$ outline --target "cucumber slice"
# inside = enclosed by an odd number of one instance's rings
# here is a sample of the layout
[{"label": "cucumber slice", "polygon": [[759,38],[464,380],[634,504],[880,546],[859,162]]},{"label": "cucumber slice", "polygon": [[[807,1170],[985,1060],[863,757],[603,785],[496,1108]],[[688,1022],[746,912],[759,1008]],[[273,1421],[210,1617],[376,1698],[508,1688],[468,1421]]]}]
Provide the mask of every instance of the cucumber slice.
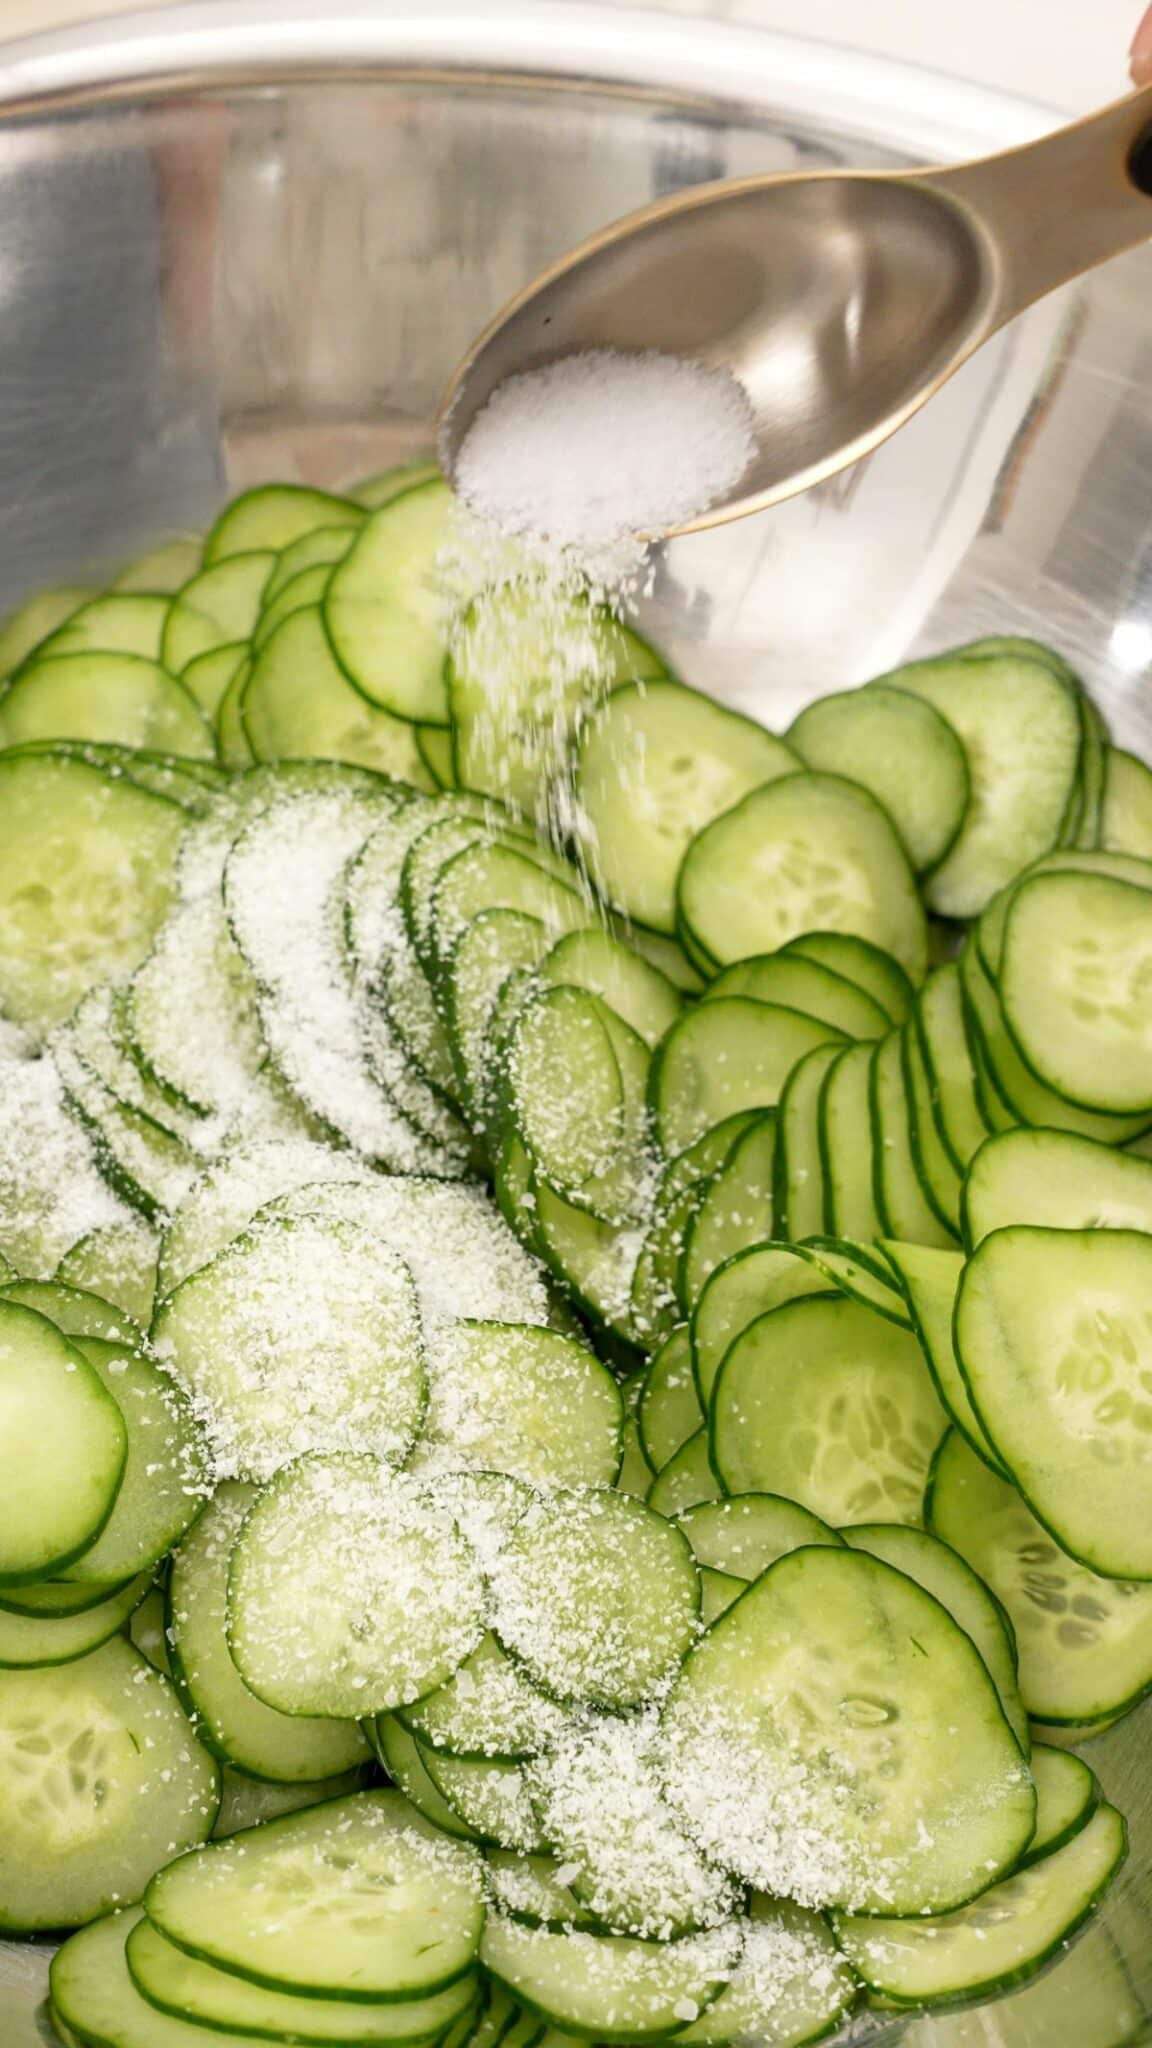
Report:
[{"label": "cucumber slice", "polygon": [[846,2013],[857,1995],[857,1982],[840,1955],[825,1919],[790,1902],[754,1896],[743,1929],[743,1945],[739,1963],[718,1999],[696,2021],[677,2033],[676,2040],[696,2048],[721,2048],[721,2044],[755,2038],[769,2048],[794,2048],[796,2044],[822,2039]]},{"label": "cucumber slice", "polygon": [[670,1520],[677,1519],[694,1506],[719,1499],[724,1491],[710,1458],[708,1430],[702,1426],[676,1453],[654,1480],[647,1494],[647,1502],[654,1512]]},{"label": "cucumber slice", "polygon": [[924,1195],[940,1226],[952,1241],[961,1236],[961,1205],[964,1181],[950,1157],[939,1130],[933,1106],[931,1085],[914,1025],[904,1025],[899,1036],[913,1163]]},{"label": "cucumber slice", "polygon": [[144,957],[168,909],[172,894],[172,865],[188,814],[179,806],[109,775],[79,759],[29,753],[0,758],[0,1005],[9,1018],[42,1033],[67,1016],[90,985],[130,973]]},{"label": "cucumber slice", "polygon": [[[1014,1865],[1034,1832],[1035,1790],[985,1667],[969,1639],[936,1600],[891,1566],[849,1549],[803,1548],[779,1559],[714,1625],[691,1653],[662,1715],[668,1797],[700,1847],[756,1886],[816,1907],[831,1905],[884,1915],[945,1911],[972,1898]],[[950,1741],[938,1741],[941,1712],[948,1714]]]},{"label": "cucumber slice", "polygon": [[648,930],[642,926],[630,925],[627,929],[628,940],[637,953],[656,967],[683,992],[690,994],[699,993],[704,985],[704,979],[676,941],[666,935]]},{"label": "cucumber slice", "polygon": [[1006,1021],[1027,1063],[1056,1092],[1087,1107],[1119,1114],[1152,1113],[1152,1083],[1149,1078],[1152,1035],[1142,983],[1152,942],[1152,891],[1100,876],[1052,873],[1025,882],[1014,894],[1005,933],[999,988]]},{"label": "cucumber slice", "polygon": [[474,919],[456,941],[444,972],[441,994],[463,1099],[475,1118],[485,1097],[490,1079],[489,1028],[501,989],[518,968],[535,968],[548,952],[551,937],[539,919],[513,909],[487,910]]},{"label": "cucumber slice", "polygon": [[205,539],[203,554],[206,566],[226,557],[261,550],[282,550],[303,534],[319,527],[361,528],[365,521],[364,509],[349,499],[307,487],[290,484],[258,486],[237,496],[225,508]]},{"label": "cucumber slice", "polygon": [[711,1405],[712,1459],[725,1488],[733,1494],[764,1491],[791,1496],[833,1526],[876,1517],[918,1524],[929,1468],[947,1423],[915,1338],[856,1301],[816,1298],[791,1301],[758,1318],[730,1347],[713,1390]]},{"label": "cucumber slice", "polygon": [[795,1065],[784,1086],[777,1109],[773,1188],[773,1205],[776,1230],[781,1238],[798,1241],[820,1233],[824,1229],[825,1209],[820,1133],[822,1089],[828,1071],[841,1055],[844,1042],[836,1040],[818,1046]]},{"label": "cucumber slice", "polygon": [[546,1292],[538,1269],[513,1240],[483,1190],[409,1178],[372,1178],[356,1184],[345,1181],[302,1187],[277,1199],[272,1213],[340,1219],[381,1239],[406,1265],[415,1279],[421,1314],[433,1344],[457,1321],[545,1324],[549,1315]]},{"label": "cucumber slice", "polygon": [[965,1186],[966,1236],[974,1248],[992,1232],[1015,1223],[1071,1230],[1128,1229],[1152,1234],[1152,1163],[1073,1134],[1046,1130],[1016,1129],[987,1143],[973,1162]]},{"label": "cucumber slice", "polygon": [[685,1834],[662,1795],[657,1754],[658,1724],[653,1714],[627,1720],[604,1717],[587,1724],[578,1721],[527,1771],[528,1783],[543,1832],[565,1870],[576,1868],[569,1880],[577,1896],[605,1926],[639,1938],[664,1941],[730,1920],[741,1901],[734,1880],[704,1859]]},{"label": "cucumber slice", "polygon": [[123,1639],[112,1639],[90,1655],[56,1669],[0,1672],[0,1732],[3,1736],[6,1788],[0,1812],[0,1927],[25,1932],[83,1924],[140,1892],[160,1863],[207,1838],[216,1814],[219,1790],[215,1765],[196,1741],[169,1684]]},{"label": "cucumber slice", "polygon": [[836,1936],[852,1968],[889,2003],[900,2006],[960,2005],[1025,1983],[1054,1955],[1062,1951],[1096,1907],[1127,1855],[1125,1821],[1115,1809],[1105,1805],[1070,1843],[992,1888],[984,1897],[944,1918],[879,1925],[871,1920],[836,1918]]},{"label": "cucumber slice", "polygon": [[148,957],[134,975],[127,994],[124,1015],[125,1027],[149,1074],[171,1097],[210,1116],[235,1114],[251,1097],[266,1057],[257,1017],[254,985],[240,953],[233,943],[218,900],[207,897],[183,905],[169,918]]},{"label": "cucumber slice", "polygon": [[609,933],[590,928],[571,932],[552,948],[542,966],[542,977],[550,982],[583,988],[601,999],[652,1048],[679,1017],[683,1004],[681,994],[667,976]]},{"label": "cucumber slice", "polygon": [[69,1300],[43,1301],[49,1290],[28,1282],[5,1296],[38,1310],[72,1340],[121,1412],[127,1435],[126,1464],[111,1512],[96,1538],[61,1574],[72,1583],[99,1586],[123,1581],[155,1566],[192,1523],[211,1487],[204,1443],[190,1406],[177,1385],[160,1370],[130,1331],[124,1330],[112,1341],[83,1329],[85,1297],[60,1289],[50,1290],[58,1297],[69,1294]]},{"label": "cucumber slice", "polygon": [[557,1698],[622,1710],[640,1703],[678,1666],[693,1639],[699,1607],[699,1582],[686,1538],[649,1509],[615,1492],[566,1489],[531,1499],[508,1536],[493,1584],[493,1627],[503,1646],[520,1662],[532,1681]]},{"label": "cucumber slice", "polygon": [[251,637],[251,647],[254,663],[272,634],[290,617],[306,609],[320,614],[321,631],[324,631],[321,607],[332,573],[330,565],[319,564],[299,572],[286,583],[274,599],[263,603]]},{"label": "cucumber slice", "polygon": [[943,1223],[928,1201],[917,1170],[911,1135],[911,1110],[904,1070],[900,1033],[893,1033],[874,1050],[871,1072],[871,1097],[875,1208],[886,1235],[913,1243],[947,1248],[957,1243],[959,1234]]},{"label": "cucumber slice", "polygon": [[494,1636],[488,1633],[447,1684],[406,1708],[397,1717],[417,1741],[426,1766],[426,1751],[445,1752],[458,1759],[511,1762],[533,1756],[560,1735],[566,1718],[564,1710],[533,1686],[505,1653]]},{"label": "cucumber slice", "polygon": [[350,682],[334,656],[319,606],[312,601],[289,610],[272,626],[257,650],[239,702],[240,720],[253,757],[261,761],[320,757],[356,763],[424,789],[431,786],[411,724],[366,699]]},{"label": "cucumber slice", "polygon": [[200,2027],[159,2012],[144,1999],[131,1979],[126,1960],[126,1940],[141,1917],[137,1907],[115,1912],[71,1937],[53,1958],[50,1975],[52,1995],[50,2011],[53,2033],[69,2048],[169,2048],[204,2048],[205,2041],[212,2041],[215,2048],[250,2048],[251,2037],[228,2032],[207,2036]]},{"label": "cucumber slice", "polygon": [[516,1762],[459,1758],[416,1742],[422,1762],[437,1789],[480,1841],[524,1853],[539,1852],[546,1847],[530,1800],[523,1766]]},{"label": "cucumber slice", "polygon": [[722,1573],[744,1584],[753,1582],[782,1556],[807,1545],[840,1547],[845,1539],[821,1519],[793,1501],[777,1495],[751,1493],[698,1505],[681,1515],[679,1523],[689,1541],[699,1564],[713,1572]]},{"label": "cucumber slice", "polygon": [[504,1914],[490,1913],[481,1945],[481,1959],[488,1971],[522,2003],[565,2032],[599,2041],[633,2042],[677,2033],[718,1997],[741,1954],[739,1924],[734,1922],[669,1942],[648,1942],[625,1936],[528,1926]]},{"label": "cucumber slice", "polygon": [[430,458],[415,460],[394,466],[361,480],[350,489],[347,495],[352,501],[369,509],[378,509],[405,491],[435,478],[440,474],[438,462]]},{"label": "cucumber slice", "polygon": [[57,1032],[52,1048],[71,1110],[90,1130],[99,1167],[111,1186],[152,1223],[174,1210],[191,1189],[197,1175],[191,1149],[145,1111],[123,1101],[99,1079],[79,1052],[73,1023]]},{"label": "cucumber slice", "polygon": [[462,786],[496,796],[518,809],[532,813],[547,801],[550,782],[566,768],[570,741],[586,708],[627,678],[666,680],[666,666],[656,651],[605,608],[591,605],[583,596],[540,604],[528,579],[520,579],[483,593],[456,623],[446,669],[456,777]]},{"label": "cucumber slice", "polygon": [[886,1238],[882,1247],[903,1289],[910,1308],[914,1328],[943,1406],[967,1442],[990,1467],[1006,1476],[1001,1459],[991,1445],[974,1408],[953,1344],[953,1322],[957,1292],[965,1264],[961,1253],[900,1243]]},{"label": "cucumber slice", "polygon": [[808,767],[859,782],[882,804],[898,830],[914,868],[922,874],[938,865],[955,841],[969,805],[970,785],[967,757],[955,731],[929,701],[879,684],[822,697],[806,708],[790,729],[788,741]]},{"label": "cucumber slice", "polygon": [[269,607],[284,589],[306,570],[322,565],[331,565],[345,556],[351,547],[356,529],[351,527],[321,527],[305,532],[281,550],[263,592],[263,609]]},{"label": "cucumber slice", "polygon": [[542,1926],[558,1932],[570,1928],[604,1931],[593,1912],[577,1897],[569,1882],[561,1882],[558,1872],[566,1868],[560,1858],[536,1854],[528,1855],[492,1848],[486,1854],[488,1884],[492,1900],[500,1913],[531,1926]]},{"label": "cucumber slice", "polygon": [[451,1163],[441,1149],[418,1135],[379,1087],[365,1057],[351,974],[338,921],[344,870],[365,841],[389,800],[385,784],[378,798],[340,790],[299,795],[267,810],[244,830],[228,857],[224,899],[233,935],[257,982],[260,1023],[271,1055],[282,1075],[309,1110],[361,1152],[404,1171],[452,1171]]},{"label": "cucumber slice", "polygon": [[55,1060],[0,1053],[0,1242],[21,1272],[48,1277],[63,1257],[93,1230],[108,1229],[127,1214],[99,1172],[87,1133],[70,1112]]},{"label": "cucumber slice", "polygon": [[216,735],[220,709],[228,690],[248,662],[249,650],[247,641],[228,643],[206,651],[192,660],[184,671],[180,680],[203,714],[212,732]]},{"label": "cucumber slice", "polygon": [[685,853],[678,880],[678,920],[684,934],[718,965],[777,949],[801,933],[828,929],[858,935],[891,952],[915,983],[923,980],[926,964],[926,928],[908,859],[884,810],[866,791],[838,776],[798,772],[757,789],[699,833]]},{"label": "cucumber slice", "polygon": [[174,536],[158,543],[129,562],[114,579],[112,589],[119,591],[171,594],[178,590],[194,574],[202,560],[202,541],[197,534]]},{"label": "cucumber slice", "polygon": [[849,1239],[815,1238],[793,1248],[805,1259],[809,1261],[841,1292],[863,1303],[891,1321],[910,1329],[913,1324],[886,1255],[872,1246],[866,1247]]},{"label": "cucumber slice", "polygon": [[991,1129],[1002,1129],[1022,1122],[1068,1130],[1112,1144],[1123,1144],[1148,1128],[1147,1115],[1124,1116],[1087,1110],[1063,1098],[1041,1081],[1024,1062],[1008,1030],[997,993],[975,949],[967,947],[960,961],[962,991],[974,1061],[985,1070],[980,1104]]},{"label": "cucumber slice", "polygon": [[395,1784],[421,1815],[443,1833],[460,1840],[475,1841],[477,1837],[438,1790],[422,1761],[421,1752],[414,1738],[396,1715],[381,1715],[365,1723],[366,1731],[383,1766]]},{"label": "cucumber slice", "polygon": [[291,1191],[313,1183],[378,1178],[365,1163],[349,1153],[302,1136],[261,1140],[233,1149],[204,1174],[161,1238],[156,1294],[162,1302],[192,1273],[204,1266],[247,1228],[262,1207]]},{"label": "cucumber slice", "polygon": [[182,1147],[192,1153],[211,1145],[215,1135],[205,1131],[199,1115],[172,1101],[145,1072],[136,1057],[127,1032],[124,1003],[121,994],[107,986],[95,988],[82,999],[65,1029],[68,1045],[96,1083],[109,1093],[124,1109],[137,1112]]},{"label": "cucumber slice", "polygon": [[1077,691],[1045,662],[1009,652],[1002,654],[946,656],[901,667],[878,681],[928,700],[955,731],[968,758],[972,794],[959,837],[926,884],[926,901],[941,917],[966,918],[976,915],[1002,885],[1055,845],[1080,766],[1082,733]]},{"label": "cucumber slice", "polygon": [[8,1300],[0,1300],[0,1395],[4,1424],[0,1439],[0,1582],[18,1584],[59,1573],[95,1541],[113,1509],[125,1467],[128,1439],[121,1413],[98,1372],[48,1319]]},{"label": "cucumber slice", "polygon": [[918,1529],[875,1523],[846,1528],[840,1533],[851,1547],[868,1553],[902,1571],[940,1602],[974,1643],[997,1690],[1003,1712],[1025,1756],[1030,1753],[1029,1723],[1018,1692],[1015,1642],[1004,1610],[958,1553],[933,1536]]},{"label": "cucumber slice", "polygon": [[768,1244],[749,1248],[728,1261],[709,1279],[692,1313],[691,1328],[694,1371],[702,1405],[709,1404],[724,1359],[736,1338],[761,1316],[788,1301],[811,1295],[832,1295],[833,1289],[825,1272],[790,1245]]},{"label": "cucumber slice", "polygon": [[531,1192],[539,1252],[553,1273],[569,1291],[577,1305],[630,1345],[639,1339],[631,1314],[631,1288],[643,1236],[642,1230],[624,1231],[565,1201],[543,1181],[531,1182]]},{"label": "cucumber slice", "polygon": [[0,1667],[17,1669],[67,1664],[90,1653],[123,1629],[149,1589],[151,1574],[146,1572],[109,1596],[73,1615],[19,1613],[8,1610],[0,1611]]},{"label": "cucumber slice", "polygon": [[554,1331],[530,1325],[460,1320],[438,1332],[430,1347],[430,1390],[421,1448],[433,1469],[444,1463],[507,1472],[534,1486],[612,1484],[620,1465],[623,1410],[619,1392],[608,1370],[578,1342]]},{"label": "cucumber slice", "polygon": [[666,1037],[653,1059],[650,1094],[659,1139],[667,1157],[681,1151],[713,1126],[742,1109],[774,1107],[797,1063],[820,1044],[843,1042],[834,1027],[792,1010],[731,996],[687,1010]]},{"label": "cucumber slice", "polygon": [[505,907],[539,918],[554,942],[561,936],[594,924],[594,916],[575,870],[559,862],[549,866],[539,849],[493,841],[482,839],[462,849],[439,870],[429,894],[427,928],[416,933],[417,947],[433,975],[450,959],[455,944],[474,917],[491,908]]},{"label": "cucumber slice", "polygon": [[[505,1084],[508,1109],[536,1170],[565,1198],[587,1207],[608,1221],[626,1221],[633,1203],[637,1176],[635,1110],[629,1101],[604,1005],[585,991],[563,986],[542,990],[522,1007],[512,1031],[506,1062]],[[565,1075],[564,1091],[556,1089],[556,1075]]]},{"label": "cucumber slice", "polygon": [[646,1500],[654,1474],[644,1454],[635,1418],[627,1417],[623,1434],[624,1449],[619,1473],[614,1483],[617,1491],[641,1501]]},{"label": "cucumber slice", "polygon": [[128,652],[51,652],[28,663],[8,687],[0,703],[0,746],[11,747],[58,737],[117,743],[129,747],[165,750],[177,755],[213,759],[215,752],[211,731],[194,697],[156,662]]},{"label": "cucumber slice", "polygon": [[214,720],[218,757],[225,767],[237,773],[254,765],[255,758],[244,728],[242,714],[243,699],[252,670],[252,658],[247,655],[235,671],[220,700]]},{"label": "cucumber slice", "polygon": [[345,2042],[357,2048],[378,2048],[378,2044],[420,2044],[438,2039],[474,2003],[475,1981],[469,1974],[433,1996],[371,2005],[342,1999],[304,1998],[257,1985],[190,1956],[170,1942],[144,1917],[130,1931],[125,1952],[129,1972],[137,1990],[157,2011],[211,2030],[209,2044],[223,2031],[326,2048]]},{"label": "cucumber slice", "polygon": [[211,561],[182,587],[172,600],[166,621],[161,657],[172,674],[181,675],[192,660],[221,646],[249,639],[256,625],[268,580],[277,563],[276,552],[264,549],[236,553],[224,561]]},{"label": "cucumber slice", "polygon": [[86,586],[63,586],[39,591],[6,616],[0,624],[0,677],[6,677],[16,670],[29,654],[97,593]]},{"label": "cucumber slice", "polygon": [[257,1697],[284,1714],[346,1717],[392,1711],[443,1684],[477,1645],[483,1632],[483,1585],[473,1549],[459,1533],[442,1496],[363,1457],[307,1458],[278,1477],[251,1509],[236,1543],[229,1575],[229,1644],[242,1678]]},{"label": "cucumber slice", "polygon": [[284,1783],[258,1780],[223,1766],[221,1773],[221,1805],[211,1839],[221,1840],[272,1820],[356,1791],[374,1782],[374,1765],[370,1763],[332,1778],[312,1782]]},{"label": "cucumber slice", "polygon": [[226,1481],[173,1556],[167,1596],[167,1636],[176,1684],[201,1740],[224,1762],[254,1777],[279,1782],[311,1782],[347,1771],[367,1760],[368,1748],[355,1723],[282,1715],[263,1704],[246,1688],[230,1656],[226,1631],[227,1585],[231,1555],[245,1516],[257,1494],[253,1487]]},{"label": "cucumber slice", "polygon": [[80,653],[121,653],[141,656],[154,662],[160,661],[163,637],[170,606],[168,597],[151,594],[119,594],[111,591],[82,605],[37,651],[36,660]]},{"label": "cucumber slice", "polygon": [[378,1237],[336,1218],[271,1216],[256,1224],[179,1287],[161,1306],[152,1334],[157,1353],[190,1393],[212,1444],[218,1474],[264,1479],[301,1453],[369,1450],[378,1458],[401,1464],[415,1442],[427,1397],[418,1299],[410,1270]]},{"label": "cucumber slice", "polygon": [[654,1356],[646,1373],[637,1411],[642,1450],[654,1472],[660,1471],[705,1422],[698,1395],[693,1370],[690,1338],[686,1327],[676,1328]]},{"label": "cucumber slice", "polygon": [[1152,1586],[1102,1578],[1066,1556],[1037,1521],[1013,1486],[981,1463],[955,1431],[946,1438],[935,1461],[926,1504],[926,1518],[932,1530],[961,1553],[999,1599],[1013,1623],[1019,1651],[1019,1682],[1022,1698],[1033,1719],[1052,1726],[1084,1727],[1126,1710],[1152,1688]]},{"label": "cucumber slice", "polygon": [[738,1137],[725,1163],[713,1177],[687,1223],[680,1265],[678,1292],[689,1312],[713,1273],[733,1255],[774,1235],[773,1183],[776,1142],[776,1116],[768,1110]]},{"label": "cucumber slice", "polygon": [[352,548],[332,573],[324,605],[325,622],[337,660],[354,685],[370,701],[405,719],[436,725],[448,724],[444,677],[445,647],[444,597],[436,576],[437,559],[448,539],[454,514],[452,494],[441,478],[434,479],[401,493],[368,517]]},{"label": "cucumber slice", "polygon": [[1037,1820],[1035,1834],[1024,1859],[1025,1864],[1032,1863],[1062,1847],[1089,1822],[1101,1803],[1101,1787],[1090,1767],[1070,1751],[1042,1744],[1033,1744],[1029,1764],[1037,1790]]},{"label": "cucumber slice", "polygon": [[991,981],[998,985],[1001,973],[1003,948],[1008,917],[1018,891],[1024,882],[1055,875],[1084,875],[1121,881],[1146,890],[1152,885],[1152,863],[1132,856],[1089,849],[1062,849],[1041,859],[997,894],[980,917],[976,929],[976,938],[982,962]]},{"label": "cucumber slice", "polygon": [[1152,771],[1134,755],[1110,746],[1106,751],[1106,776],[1099,842],[1103,848],[1152,860]]},{"label": "cucumber slice", "polygon": [[1058,1232],[1019,1225],[987,1237],[965,1267],[955,1311],[955,1348],[981,1424],[1029,1505],[1065,1551],[1092,1570],[1116,1578],[1152,1580],[1152,1480],[1145,1447],[1152,1424],[1152,1359],[1143,1302],[1152,1283],[1152,1236],[1126,1231]]},{"label": "cucumber slice", "polygon": [[865,1241],[872,1241],[880,1232],[874,1188],[876,1171],[871,1110],[871,1092],[874,1049],[870,1044],[856,1044],[840,1052],[827,1069],[818,1097],[817,1120],[823,1199],[823,1224],[830,1232]]},{"label": "cucumber slice", "polygon": [[[396,1791],[370,1791],[286,1817],[233,1841],[219,1843],[168,1865],[149,1884],[145,1904],[150,1921],[176,1946],[243,1979],[298,1993],[366,2004],[423,1998],[464,1977],[476,1954],[483,1924],[482,1863],[474,1851],[437,1835]],[[357,1911],[348,1912],[350,1890],[357,1896]]]},{"label": "cucumber slice", "polygon": [[433,785],[438,789],[452,791],[457,787],[455,773],[451,733],[448,729],[434,725],[416,725],[415,732],[417,749]]},{"label": "cucumber slice", "polygon": [[703,827],[754,789],[801,766],[793,752],[756,722],[673,680],[657,678],[623,684],[591,715],[577,742],[574,771],[578,842],[592,880],[607,900],[644,925],[669,934],[676,930],[676,877],[686,849]]},{"label": "cucumber slice", "polygon": [[888,1014],[875,999],[842,975],[797,953],[773,953],[734,962],[711,981],[704,993],[706,1000],[735,994],[797,1010],[831,1024],[849,1038],[880,1039],[891,1029]]},{"label": "cucumber slice", "polygon": [[861,937],[840,931],[805,931],[781,950],[788,959],[796,956],[815,961],[848,980],[874,999],[888,1014],[894,1025],[906,1020],[915,999],[915,992],[907,973],[891,953]]},{"label": "cucumber slice", "polygon": [[943,1141],[957,1171],[964,1173],[990,1132],[981,1110],[965,1027],[959,968],[951,961],[932,971],[919,994],[915,1015],[931,1101]]}]

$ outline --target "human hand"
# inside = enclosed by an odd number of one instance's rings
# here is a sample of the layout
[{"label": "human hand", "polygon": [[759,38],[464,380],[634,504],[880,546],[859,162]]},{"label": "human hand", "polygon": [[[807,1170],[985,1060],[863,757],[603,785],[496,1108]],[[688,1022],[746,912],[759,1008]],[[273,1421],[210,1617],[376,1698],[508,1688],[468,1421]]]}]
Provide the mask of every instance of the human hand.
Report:
[{"label": "human hand", "polygon": [[1150,4],[1138,26],[1130,49],[1130,70],[1133,81],[1138,86],[1152,83],[1152,6]]}]

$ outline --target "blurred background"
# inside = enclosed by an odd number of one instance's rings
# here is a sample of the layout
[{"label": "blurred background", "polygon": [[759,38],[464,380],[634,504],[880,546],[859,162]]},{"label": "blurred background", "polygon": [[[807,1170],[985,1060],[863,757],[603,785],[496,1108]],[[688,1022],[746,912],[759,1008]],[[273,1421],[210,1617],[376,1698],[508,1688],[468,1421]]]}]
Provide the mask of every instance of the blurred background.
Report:
[{"label": "blurred background", "polygon": [[[985,84],[1025,93],[1058,109],[1085,110],[1125,90],[1125,55],[1142,0],[663,0],[670,11],[750,22],[900,57]],[[0,0],[0,37],[14,37],[115,12],[110,0]],[[419,11],[419,0],[380,0],[382,11]],[[478,12],[485,11],[487,0],[469,0]]]}]

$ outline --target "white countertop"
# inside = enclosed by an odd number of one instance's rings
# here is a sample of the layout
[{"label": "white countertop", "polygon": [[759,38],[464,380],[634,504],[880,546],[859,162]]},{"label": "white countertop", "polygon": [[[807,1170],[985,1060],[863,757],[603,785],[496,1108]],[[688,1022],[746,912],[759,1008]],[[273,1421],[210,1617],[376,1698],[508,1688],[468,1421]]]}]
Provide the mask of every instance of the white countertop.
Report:
[{"label": "white countertop", "polygon": [[[1120,95],[1126,88],[1126,52],[1143,0],[863,0],[727,0],[663,0],[672,11],[752,22],[902,58],[1079,112]],[[111,0],[0,0],[0,36],[13,37],[114,12]],[[164,0],[136,0],[137,5],[162,5]]]}]

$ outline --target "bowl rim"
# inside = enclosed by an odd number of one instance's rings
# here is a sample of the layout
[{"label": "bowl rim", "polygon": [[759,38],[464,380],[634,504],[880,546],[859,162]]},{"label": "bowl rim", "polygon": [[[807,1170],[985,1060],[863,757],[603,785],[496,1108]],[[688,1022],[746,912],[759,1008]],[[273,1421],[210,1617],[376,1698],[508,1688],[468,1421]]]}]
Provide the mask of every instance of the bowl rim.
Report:
[{"label": "bowl rim", "polygon": [[896,59],[738,22],[577,0],[503,0],[478,6],[465,0],[339,0],[318,19],[313,0],[202,0],[195,4],[122,14],[0,44],[0,121],[109,107],[125,100],[186,98],[206,91],[361,79],[588,90],[661,99],[741,116],[806,112],[865,140],[894,144],[934,161],[1011,146],[1042,134],[1067,117],[1036,102]]}]

